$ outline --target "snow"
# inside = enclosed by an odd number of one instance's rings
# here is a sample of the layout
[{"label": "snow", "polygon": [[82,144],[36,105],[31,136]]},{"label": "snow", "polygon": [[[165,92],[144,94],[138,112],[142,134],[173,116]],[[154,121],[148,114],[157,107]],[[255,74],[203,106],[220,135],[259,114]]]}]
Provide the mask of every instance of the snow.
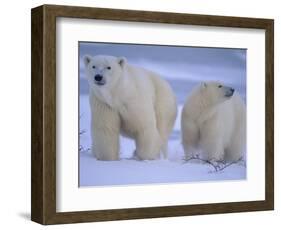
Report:
[{"label": "snow", "polygon": [[[134,47],[135,54],[126,50],[123,45],[120,49],[124,52],[122,56],[126,56],[129,62],[159,72],[164,73],[167,68],[167,74],[163,76],[169,83],[176,94],[178,106],[178,114],[173,131],[170,136],[168,146],[168,159],[162,159],[150,161],[141,161],[131,158],[135,149],[134,141],[120,136],[120,161],[99,161],[94,158],[90,151],[91,144],[90,127],[90,110],[88,98],[88,86],[84,74],[83,65],[80,65],[80,93],[79,97],[80,101],[80,111],[79,130],[84,132],[80,137],[79,143],[84,149],[80,152],[79,163],[79,186],[95,186],[132,185],[158,183],[179,183],[236,180],[246,180],[246,166],[245,162],[240,162],[232,165],[221,171],[215,172],[214,168],[209,164],[203,163],[199,161],[184,161],[184,152],[181,144],[180,135],[180,130],[181,112],[185,98],[192,87],[204,80],[213,80],[215,76],[221,76],[216,79],[229,83],[240,93],[246,102],[246,72],[245,68],[246,52],[228,49],[223,52],[219,49],[200,49],[200,53],[195,47],[188,50],[194,52],[185,58],[190,57],[188,65],[179,59],[175,62],[165,60],[160,52],[159,57],[154,57],[157,53],[153,51],[154,47],[150,47],[145,54],[151,57],[138,59],[136,57],[139,53],[145,51],[142,46]],[[91,51],[95,53],[99,52],[118,56],[116,45],[95,45],[95,43],[83,45],[81,42],[80,47],[80,56]],[[205,51],[205,57],[199,58]],[[174,51],[173,49],[168,58],[170,58]]]},{"label": "snow", "polygon": [[99,161],[87,153],[80,153],[80,186],[95,186],[118,185],[143,184],[158,183],[180,183],[203,181],[232,180],[238,180],[245,179],[246,175],[246,171],[244,165],[237,164],[230,166],[222,171],[215,172],[212,166],[199,163],[186,163],[178,157],[178,159],[174,159],[147,161],[142,161],[132,160],[124,158],[119,161]]},{"label": "snow", "polygon": [[87,150],[80,152],[80,177],[79,186],[95,186],[118,185],[143,184],[158,183],[172,183],[206,181],[229,180],[240,180],[246,178],[246,168],[244,164],[235,164],[228,167],[222,171],[216,172],[211,165],[200,162],[184,162],[184,152],[180,140],[180,124],[182,105],[178,105],[178,114],[173,131],[170,137],[168,149],[169,154],[168,159],[162,159],[151,161],[141,161],[132,159],[135,148],[135,145],[133,141],[127,138],[120,136],[120,153],[121,159],[118,161],[98,161],[90,154],[91,139],[89,134],[90,114],[87,96],[80,96],[80,106],[85,109],[80,119],[80,130],[85,130],[85,132],[80,139],[80,144]]}]

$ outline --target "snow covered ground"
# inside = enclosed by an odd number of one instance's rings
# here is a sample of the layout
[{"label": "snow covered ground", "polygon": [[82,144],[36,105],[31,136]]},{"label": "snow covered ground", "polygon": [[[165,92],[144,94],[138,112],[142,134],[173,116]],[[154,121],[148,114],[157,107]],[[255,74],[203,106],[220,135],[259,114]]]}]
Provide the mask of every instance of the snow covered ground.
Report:
[{"label": "snow covered ground", "polygon": [[[84,150],[80,152],[79,163],[79,186],[86,186],[126,185],[139,184],[162,183],[176,183],[191,182],[237,180],[241,180],[246,179],[246,162],[240,162],[230,166],[221,171],[216,172],[211,165],[197,161],[193,161],[185,162],[183,149],[180,140],[180,120],[182,107],[189,90],[201,81],[210,80],[210,76],[221,76],[217,79],[229,84],[237,89],[246,102],[246,81],[245,58],[246,52],[239,51],[239,52],[229,50],[229,53],[225,52],[223,57],[216,51],[214,55],[209,48],[203,60],[196,56],[197,51],[192,48],[193,55],[191,55],[193,59],[188,64],[188,71],[182,62],[178,61],[175,63],[171,62],[167,63],[163,61],[159,62],[160,57],[153,59],[154,58],[137,60],[132,57],[129,59],[131,53],[123,54],[129,61],[160,73],[167,69],[170,74],[164,75],[176,94],[178,105],[178,116],[169,139],[169,154],[168,159],[163,159],[151,161],[141,161],[130,159],[135,149],[134,141],[120,136],[120,148],[121,160],[108,162],[96,160],[90,153],[91,140],[90,133],[90,111],[88,99],[88,87],[87,82],[84,76],[83,65],[80,65],[80,119],[79,123],[80,129],[83,133],[80,137],[80,144]],[[90,48],[101,53],[108,53],[111,48],[116,46],[102,47],[104,52],[100,50],[98,45],[88,45],[84,51],[81,45],[80,56],[89,53]],[[216,61],[223,66],[215,65],[211,63]],[[112,52],[108,54],[118,56],[118,54]],[[184,73],[188,73],[188,77],[184,77]],[[122,53],[124,53],[124,47],[121,47]],[[200,48],[200,55],[204,54]],[[198,58],[198,63],[193,62]],[[198,65],[200,62],[202,66]]]},{"label": "snow covered ground", "polygon": [[[232,165],[219,172],[215,172],[214,168],[211,165],[196,161],[185,162],[183,149],[180,140],[180,118],[182,106],[178,106],[178,116],[172,134],[170,135],[169,146],[169,154],[168,159],[163,159],[151,161],[141,161],[130,159],[132,157],[135,146],[133,141],[127,138],[120,137],[121,149],[120,148],[121,160],[119,161],[98,161],[92,156],[89,149],[91,144],[89,132],[90,111],[85,111],[81,117],[80,130],[85,130],[85,132],[80,139],[80,143],[85,150],[80,153],[80,160],[79,164],[80,176],[79,186],[94,186],[117,185],[142,184],[155,183],[175,183],[184,182],[205,181],[228,180],[240,180],[246,178],[246,168],[243,162]],[[80,99],[80,106],[84,106],[88,108],[88,97],[83,95]]]},{"label": "snow covered ground", "polygon": [[169,183],[192,182],[226,180],[240,180],[246,178],[246,167],[242,164],[237,164],[230,166],[222,171],[216,172],[214,170],[211,166],[198,163],[184,163],[181,159],[146,161],[129,160],[124,158],[116,162],[97,161],[93,157],[86,153],[81,153],[80,160],[80,182],[80,186],[94,186],[117,185],[143,184],[156,183]]}]

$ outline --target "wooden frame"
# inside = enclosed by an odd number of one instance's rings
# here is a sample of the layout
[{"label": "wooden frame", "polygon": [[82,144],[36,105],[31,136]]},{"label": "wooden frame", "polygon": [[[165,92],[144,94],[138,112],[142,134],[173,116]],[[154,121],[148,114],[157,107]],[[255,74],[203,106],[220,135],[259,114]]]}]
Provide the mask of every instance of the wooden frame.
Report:
[{"label": "wooden frame", "polygon": [[[274,21],[270,19],[264,19],[229,17],[185,14],[154,12],[135,11],[95,8],[66,6],[44,5],[32,10],[32,133],[32,156],[31,160],[32,166],[32,185],[31,190],[32,194],[31,219],[36,222],[43,224],[53,224],[131,219],[164,217],[205,214],[225,213],[249,211],[270,210],[274,209],[274,78],[273,74],[274,64]],[[266,125],[266,155],[265,166],[266,172],[265,201],[259,201],[209,204],[175,206],[140,208],[94,211],[68,212],[56,213],[56,21],[56,17],[66,17],[96,19],[129,21],[138,22],[164,23],[198,25],[264,29],[266,36]]]}]

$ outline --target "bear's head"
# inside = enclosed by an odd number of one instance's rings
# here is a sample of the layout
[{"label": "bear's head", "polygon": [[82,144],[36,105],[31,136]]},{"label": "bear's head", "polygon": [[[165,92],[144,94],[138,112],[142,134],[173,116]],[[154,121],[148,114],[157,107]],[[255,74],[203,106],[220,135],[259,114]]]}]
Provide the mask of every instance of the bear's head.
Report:
[{"label": "bear's head", "polygon": [[206,104],[213,106],[217,105],[229,99],[233,96],[235,90],[232,88],[224,85],[219,82],[216,82],[212,81],[210,82],[205,82],[201,83],[200,88],[200,92],[202,97],[203,97]]},{"label": "bear's head", "polygon": [[109,90],[113,88],[122,76],[123,74],[123,70],[125,66],[127,60],[123,57],[117,57],[101,55],[94,56],[86,55],[82,58],[84,62],[86,75],[89,83],[89,86],[95,91],[103,90],[104,89]]}]

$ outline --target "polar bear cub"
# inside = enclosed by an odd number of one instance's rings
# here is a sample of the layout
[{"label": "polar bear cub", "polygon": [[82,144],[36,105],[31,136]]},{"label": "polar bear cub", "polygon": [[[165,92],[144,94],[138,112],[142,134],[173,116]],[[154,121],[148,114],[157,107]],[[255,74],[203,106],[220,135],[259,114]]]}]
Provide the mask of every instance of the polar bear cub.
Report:
[{"label": "polar bear cub", "polygon": [[92,151],[95,157],[100,160],[119,160],[119,135],[121,134],[134,140],[136,145],[135,156],[142,160],[152,160],[158,158],[162,152],[166,155],[166,148],[169,134],[172,130],[176,117],[177,112],[176,99],[168,83],[155,73],[146,69],[129,64],[124,57],[118,57],[101,55],[93,56],[85,55],[83,58],[90,90],[90,96],[89,96],[91,111]]},{"label": "polar bear cub", "polygon": [[182,135],[182,142],[187,159],[196,154],[200,153],[204,159],[212,161],[234,161],[240,159],[245,154],[246,138],[246,110],[245,105],[241,98],[235,90],[218,82],[204,82],[193,89],[186,101],[183,108],[181,121]]}]

